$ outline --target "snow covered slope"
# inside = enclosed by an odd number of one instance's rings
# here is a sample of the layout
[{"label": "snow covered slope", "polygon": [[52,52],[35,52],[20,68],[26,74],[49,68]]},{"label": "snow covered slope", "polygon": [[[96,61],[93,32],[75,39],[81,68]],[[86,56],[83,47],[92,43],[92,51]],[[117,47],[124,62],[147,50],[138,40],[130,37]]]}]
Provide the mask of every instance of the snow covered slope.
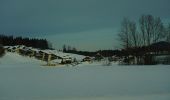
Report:
[{"label": "snow covered slope", "polygon": [[74,54],[69,53],[65,53],[57,50],[42,50],[43,52],[50,53],[54,54],[61,57],[68,56],[72,58],[72,59],[76,58],[78,61],[82,61],[82,59],[86,56]]},{"label": "snow covered slope", "polygon": [[[17,45],[15,46],[6,46],[3,48],[10,48],[11,49],[15,47],[16,48],[23,49],[24,47],[24,50],[29,50],[29,49],[37,52],[41,51],[46,53],[49,54],[53,54],[57,56],[62,57],[62,58],[68,56],[72,58],[72,59],[76,58],[76,60],[81,61],[82,61],[82,59],[86,56],[74,54],[69,53],[65,53],[57,50],[48,50],[50,49],[44,50],[40,50],[35,48],[29,47],[27,47],[23,45]],[[16,53],[15,55],[11,53],[8,53],[7,56],[9,55],[10,56],[14,56],[18,57],[18,56]]]},{"label": "snow covered slope", "polygon": [[100,64],[84,64],[77,66],[73,67],[69,66],[61,67],[42,67],[33,59],[24,57],[9,53],[3,57],[5,58],[0,58],[0,100],[170,100],[170,78],[169,80],[170,72],[170,66],[159,65],[153,66],[119,66],[115,64],[111,66],[103,66]]},{"label": "snow covered slope", "polygon": [[7,53],[1,58],[0,59],[0,63],[1,65],[5,65],[10,64],[11,65],[12,64],[16,65],[14,64],[29,64],[27,63],[31,64],[37,63],[36,64],[42,63],[40,61],[35,59],[36,58],[25,57],[27,56],[22,56],[18,54],[9,52],[5,52]]}]

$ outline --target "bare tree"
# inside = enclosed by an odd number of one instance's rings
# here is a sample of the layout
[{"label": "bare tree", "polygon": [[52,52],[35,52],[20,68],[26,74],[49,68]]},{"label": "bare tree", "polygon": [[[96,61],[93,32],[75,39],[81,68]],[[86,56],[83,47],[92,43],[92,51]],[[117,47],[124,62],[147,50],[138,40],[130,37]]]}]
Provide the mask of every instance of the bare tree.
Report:
[{"label": "bare tree", "polygon": [[166,28],[166,36],[165,34],[166,38],[166,41],[170,42],[170,22]]},{"label": "bare tree", "polygon": [[124,18],[122,22],[120,31],[119,36],[120,41],[121,41],[124,48],[126,49],[134,47],[138,47],[139,46],[139,42],[140,42],[138,39],[139,35],[138,37],[137,27],[135,22],[128,20],[130,19]]},{"label": "bare tree", "polygon": [[139,45],[138,34],[136,24],[135,22],[128,20],[130,19],[124,18],[121,25],[120,33],[118,34],[120,39],[120,41],[122,44],[124,48],[125,50],[126,48],[126,52],[125,56],[126,55],[125,59],[127,59],[124,61],[128,64],[130,63],[130,59],[129,55],[130,55],[132,54],[131,49],[133,48],[137,48]]},{"label": "bare tree", "polygon": [[66,52],[67,50],[65,43],[63,46],[63,52]]},{"label": "bare tree", "polygon": [[164,34],[164,28],[163,23],[162,23],[160,18],[158,17],[159,18],[155,18],[151,15],[142,15],[139,20],[140,32],[142,35],[143,40],[142,42],[144,46],[146,46],[159,41],[163,38]]},{"label": "bare tree", "polygon": [[159,41],[163,38],[165,34],[164,35],[165,32],[163,31],[165,31],[163,23],[162,23],[160,18],[158,17],[159,18],[155,18],[154,23],[153,30],[153,34],[152,38],[153,36],[152,42],[155,43]]},{"label": "bare tree", "polygon": [[129,19],[125,18],[124,18],[121,24],[121,26],[119,34],[118,34],[120,41],[121,42],[123,47],[127,49],[128,48],[130,47],[130,43],[129,36],[130,36],[129,29]]},{"label": "bare tree", "polygon": [[[125,50],[124,54],[126,62],[129,64],[131,59],[136,59],[137,61],[138,64],[141,56],[142,57],[141,55],[145,55],[148,50],[149,49],[143,49],[137,48],[143,46],[148,46],[152,44],[160,41],[164,39],[165,33],[165,29],[163,24],[160,18],[158,16],[157,18],[152,16],[153,15],[142,15],[139,20],[139,26],[137,26],[135,22],[128,20],[130,19],[124,18],[121,24],[121,26],[119,34],[118,34],[120,41],[122,44]],[[167,33],[169,34],[167,38],[167,40],[169,40],[170,42],[170,24],[169,27],[167,29]],[[148,61],[150,60],[150,56],[149,55]],[[129,58],[131,57],[129,55],[133,56],[133,58]],[[143,51],[138,51],[141,50]]]},{"label": "bare tree", "polygon": [[139,45],[138,35],[137,32],[136,23],[131,21],[129,21],[129,27],[128,25],[129,29],[129,34],[130,32],[129,36],[130,34],[129,39],[132,47],[138,47]]},{"label": "bare tree", "polygon": [[144,45],[145,47],[146,43],[146,36],[145,23],[145,17],[146,16],[142,15],[139,20],[139,24],[141,33],[143,35],[141,35],[143,39],[142,40],[142,45]]}]

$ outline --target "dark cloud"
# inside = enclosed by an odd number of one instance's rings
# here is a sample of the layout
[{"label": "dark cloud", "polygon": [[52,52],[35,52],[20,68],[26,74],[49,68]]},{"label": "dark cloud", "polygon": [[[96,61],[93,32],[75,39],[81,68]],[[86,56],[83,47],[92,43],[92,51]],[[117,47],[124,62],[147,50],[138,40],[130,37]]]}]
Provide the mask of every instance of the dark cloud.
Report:
[{"label": "dark cloud", "polygon": [[170,1],[168,0],[114,0],[1,0],[0,3],[0,22],[1,32],[5,31],[14,32],[49,32],[62,33],[72,31],[70,32],[88,30],[101,28],[104,27],[116,27],[124,16],[128,16],[134,18],[138,17],[142,14],[146,13],[150,13],[154,15],[163,17],[164,18],[170,17],[170,5],[169,7]]},{"label": "dark cloud", "polygon": [[[123,17],[128,17],[135,20],[142,14],[151,14],[155,16],[159,16],[164,20],[168,21],[170,17],[170,8],[169,3],[170,5],[170,0],[0,0],[0,33],[12,33],[16,35],[32,35],[49,34],[72,34],[76,33],[85,34],[84,32],[97,30],[109,28],[118,28]],[[113,38],[114,36],[116,34],[113,34]]]}]

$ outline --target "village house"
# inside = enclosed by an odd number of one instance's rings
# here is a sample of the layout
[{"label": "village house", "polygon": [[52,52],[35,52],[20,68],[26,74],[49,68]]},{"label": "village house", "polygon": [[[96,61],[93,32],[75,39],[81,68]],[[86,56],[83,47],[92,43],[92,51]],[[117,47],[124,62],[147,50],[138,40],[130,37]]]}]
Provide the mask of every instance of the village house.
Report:
[{"label": "village house", "polygon": [[67,55],[60,58],[62,58],[61,64],[71,64],[73,62],[71,57]]},{"label": "village house", "polygon": [[94,56],[94,60],[99,61],[100,61],[105,58],[99,53],[98,53]]},{"label": "village house", "polygon": [[[162,64],[170,64],[170,43],[168,42],[161,41],[156,43],[150,45],[150,46],[145,47],[143,51],[145,51],[145,53],[143,55],[139,56],[131,56],[131,57],[129,56],[128,58],[129,64],[140,64],[147,65]],[[142,51],[141,49],[140,51]]]},{"label": "village house", "polygon": [[[23,56],[34,57],[39,60],[46,61],[48,66],[51,66],[57,64],[69,64],[73,63],[74,58],[73,60],[72,57],[68,56],[70,55],[61,54],[58,52],[50,50],[40,50],[30,47],[22,46],[24,45],[20,45],[18,46],[7,46],[6,45],[5,50],[9,52],[13,52],[18,53],[18,54]],[[53,61],[57,61],[56,63]]]},{"label": "village house", "polygon": [[81,60],[83,61],[81,62],[92,62],[93,59],[91,57],[87,56]]}]

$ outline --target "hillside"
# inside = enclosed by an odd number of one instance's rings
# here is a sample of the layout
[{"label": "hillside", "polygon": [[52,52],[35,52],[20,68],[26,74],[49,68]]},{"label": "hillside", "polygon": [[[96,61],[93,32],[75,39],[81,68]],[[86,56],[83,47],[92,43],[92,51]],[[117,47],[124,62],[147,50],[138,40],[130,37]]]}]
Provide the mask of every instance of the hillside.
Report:
[{"label": "hillside", "polygon": [[[50,62],[50,64],[57,64],[56,61],[60,61],[57,63],[62,63],[60,62],[64,59],[67,60],[65,59],[70,59],[72,61],[75,59],[80,62],[85,56],[74,54],[68,53],[64,53],[60,51],[56,50],[50,50],[48,49],[44,50],[31,47],[29,47],[22,45],[18,45],[14,46],[6,46],[4,47],[6,51],[6,54],[4,58],[2,59],[8,59],[2,62],[8,61],[6,62],[14,62],[16,61],[9,61],[12,60],[16,60],[16,59],[12,59],[16,57],[19,59],[17,59],[16,64],[18,62],[22,63],[22,60],[25,59],[26,59],[26,62],[30,62],[28,61],[33,60],[39,62],[39,61],[46,62]],[[21,58],[21,62],[20,60]],[[35,60],[36,59],[38,60]]]},{"label": "hillside", "polygon": [[34,64],[39,64],[40,62],[40,60],[38,60],[28,57],[22,56],[18,54],[9,52],[5,52],[7,53],[0,59],[0,64],[3,65],[7,64],[5,65],[9,64],[13,65],[18,64],[27,64],[25,63]]}]

